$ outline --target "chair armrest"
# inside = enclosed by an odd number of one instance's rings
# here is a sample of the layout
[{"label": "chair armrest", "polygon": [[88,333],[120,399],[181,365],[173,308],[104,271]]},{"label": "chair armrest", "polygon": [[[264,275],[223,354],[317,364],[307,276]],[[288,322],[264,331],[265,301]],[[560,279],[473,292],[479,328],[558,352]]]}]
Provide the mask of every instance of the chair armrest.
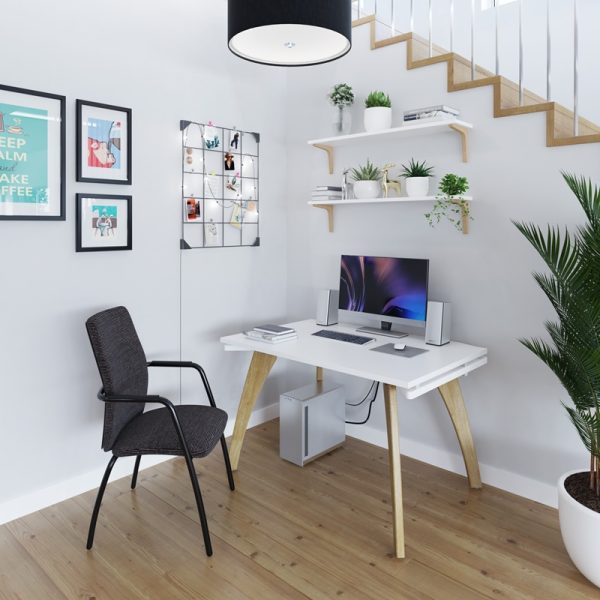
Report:
[{"label": "chair armrest", "polygon": [[171,361],[155,360],[147,363],[147,367],[168,367],[191,368],[198,372],[202,380],[210,405],[214,408],[216,408],[216,404],[208,379],[204,370],[199,364],[189,361]]},{"label": "chair armrest", "polygon": [[136,395],[132,394],[124,395],[117,394],[107,395],[103,388],[97,394],[98,399],[105,402],[143,403],[150,403],[161,404],[167,407],[174,407],[171,401],[158,395]]},{"label": "chair armrest", "polygon": [[158,395],[136,395],[132,394],[128,395],[107,395],[102,387],[96,396],[104,402],[143,403],[149,403],[160,404],[169,410],[177,434],[185,454],[191,462],[192,458],[177,414],[173,403],[169,400]]}]

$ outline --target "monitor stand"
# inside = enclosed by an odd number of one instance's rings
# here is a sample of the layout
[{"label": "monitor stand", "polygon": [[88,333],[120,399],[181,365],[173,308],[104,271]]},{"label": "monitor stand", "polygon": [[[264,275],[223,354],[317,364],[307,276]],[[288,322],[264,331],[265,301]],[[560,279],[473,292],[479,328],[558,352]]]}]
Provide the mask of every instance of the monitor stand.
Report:
[{"label": "monitor stand", "polygon": [[358,328],[357,331],[362,332],[385,336],[395,338],[402,338],[408,336],[409,334],[405,332],[395,331],[391,330],[392,323],[385,321],[381,321],[381,328],[367,326]]}]

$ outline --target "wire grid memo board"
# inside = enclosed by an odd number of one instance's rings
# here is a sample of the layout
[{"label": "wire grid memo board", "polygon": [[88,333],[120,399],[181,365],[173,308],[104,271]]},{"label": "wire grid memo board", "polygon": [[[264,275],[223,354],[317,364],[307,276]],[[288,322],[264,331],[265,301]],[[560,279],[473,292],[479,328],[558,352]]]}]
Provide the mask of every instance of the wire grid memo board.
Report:
[{"label": "wire grid memo board", "polygon": [[182,222],[181,249],[254,246],[260,246],[259,223],[259,156],[260,134],[222,127],[189,121],[180,121],[182,136]]}]

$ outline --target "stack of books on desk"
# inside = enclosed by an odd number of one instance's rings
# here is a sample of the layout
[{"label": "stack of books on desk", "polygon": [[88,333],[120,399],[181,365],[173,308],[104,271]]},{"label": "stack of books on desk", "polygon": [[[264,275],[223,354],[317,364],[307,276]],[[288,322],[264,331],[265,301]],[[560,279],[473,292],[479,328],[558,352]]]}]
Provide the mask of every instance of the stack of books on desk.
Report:
[{"label": "stack of books on desk", "polygon": [[280,343],[297,339],[297,334],[295,330],[289,327],[270,324],[258,326],[244,333],[248,338],[274,344]]},{"label": "stack of books on desk", "polygon": [[446,120],[449,119],[455,119],[459,117],[460,113],[458,110],[444,105],[438,105],[419,109],[415,109],[404,112],[404,123],[407,124]]},{"label": "stack of books on desk", "polygon": [[321,201],[328,200],[342,200],[342,188],[335,186],[316,186],[312,193],[313,200]]}]

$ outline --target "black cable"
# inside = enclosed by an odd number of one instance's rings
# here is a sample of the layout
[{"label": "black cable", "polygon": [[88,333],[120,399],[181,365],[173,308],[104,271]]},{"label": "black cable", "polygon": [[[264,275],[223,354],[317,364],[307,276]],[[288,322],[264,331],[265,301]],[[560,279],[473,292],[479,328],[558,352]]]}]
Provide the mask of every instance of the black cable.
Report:
[{"label": "black cable", "polygon": [[373,389],[373,388],[377,382],[373,381],[367,393],[364,398],[357,403],[350,403],[346,402],[345,404],[348,406],[352,406],[354,407],[362,405],[365,401],[367,401]]},{"label": "black cable", "polygon": [[346,424],[362,425],[366,423],[370,418],[371,414],[372,406],[375,401],[377,397],[379,386],[379,382],[377,382],[376,385],[375,392],[369,404],[368,412],[366,418],[362,421],[358,422],[350,421],[345,421]]}]

